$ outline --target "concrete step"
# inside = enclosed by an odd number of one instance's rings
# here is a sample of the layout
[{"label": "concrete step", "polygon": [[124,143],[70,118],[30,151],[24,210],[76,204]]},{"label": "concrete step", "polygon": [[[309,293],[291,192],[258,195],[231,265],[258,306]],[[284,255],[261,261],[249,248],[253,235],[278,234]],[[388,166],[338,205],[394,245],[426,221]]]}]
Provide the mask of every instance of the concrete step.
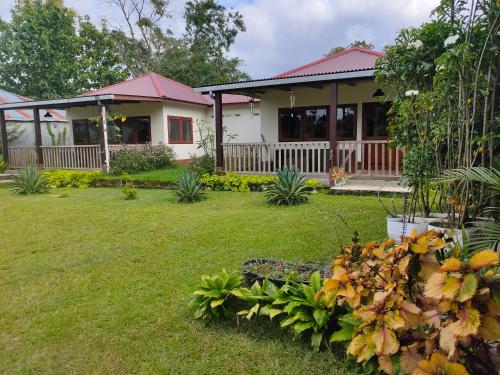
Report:
[{"label": "concrete step", "polygon": [[9,184],[15,181],[11,180],[0,180],[0,184]]},{"label": "concrete step", "polygon": [[6,173],[2,174],[0,174],[0,181],[8,180],[12,180],[16,174]]},{"label": "concrete step", "polygon": [[398,182],[393,180],[371,179],[358,179],[352,178],[347,181],[345,185],[341,186],[334,186],[330,188],[334,192],[370,192],[395,193],[407,193],[411,192],[411,189],[401,186]]}]

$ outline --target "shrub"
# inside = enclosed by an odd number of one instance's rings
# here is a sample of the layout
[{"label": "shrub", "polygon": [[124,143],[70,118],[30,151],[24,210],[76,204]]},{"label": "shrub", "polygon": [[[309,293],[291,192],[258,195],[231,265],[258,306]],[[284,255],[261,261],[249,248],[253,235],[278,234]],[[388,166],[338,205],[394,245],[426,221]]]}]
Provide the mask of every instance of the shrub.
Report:
[{"label": "shrub", "polygon": [[91,186],[94,186],[97,180],[101,176],[101,172],[80,171],[68,170],[47,170],[42,173],[48,179],[49,185],[53,188],[64,188],[71,187],[85,189]]},{"label": "shrub", "polygon": [[174,184],[173,189],[174,194],[177,196],[179,202],[184,203],[192,203],[200,201],[206,198],[206,195],[203,187],[199,181],[197,176],[194,172],[190,171],[186,171],[181,174],[177,182]]},{"label": "shrub", "polygon": [[231,316],[231,308],[230,301],[233,296],[232,292],[241,286],[243,278],[238,275],[230,275],[224,270],[212,276],[205,275],[201,277],[201,282],[197,287],[193,294],[195,296],[191,303],[196,307],[195,318],[201,318],[207,320],[215,318],[226,317]]},{"label": "shrub", "polygon": [[268,202],[275,205],[294,205],[306,203],[309,198],[310,192],[305,184],[305,179],[295,170],[289,170],[285,168],[278,172],[278,178],[269,185],[265,191],[265,195]]},{"label": "shrub", "polygon": [[213,173],[215,166],[215,159],[211,155],[205,154],[201,156],[192,155],[190,160],[189,167],[193,172],[200,176],[207,174]]},{"label": "shrub", "polygon": [[276,177],[268,175],[257,176],[255,175],[240,175],[236,173],[228,173],[223,175],[207,174],[202,175],[201,180],[200,180],[202,184],[211,190],[220,191],[246,192],[253,191],[261,191],[265,189],[265,187],[269,185],[276,180]]},{"label": "shrub", "polygon": [[138,193],[138,189],[134,187],[133,181],[126,176],[124,176],[125,180],[125,181],[122,187],[122,191],[124,195],[124,199],[127,200],[133,200],[137,199]]},{"label": "shrub", "polygon": [[11,190],[13,193],[25,195],[36,194],[41,194],[49,192],[49,184],[47,178],[40,172],[35,168],[29,167],[20,171],[19,175],[15,176],[13,181],[11,185]]},{"label": "shrub", "polygon": [[4,161],[3,156],[0,155],[0,173],[5,173],[6,169],[7,169],[7,163]]},{"label": "shrub", "polygon": [[122,174],[122,173],[143,171],[164,168],[172,165],[175,159],[175,155],[171,147],[164,145],[156,145],[154,146],[148,144],[138,147],[125,147],[119,150],[111,152],[110,159],[110,165],[113,173]]}]

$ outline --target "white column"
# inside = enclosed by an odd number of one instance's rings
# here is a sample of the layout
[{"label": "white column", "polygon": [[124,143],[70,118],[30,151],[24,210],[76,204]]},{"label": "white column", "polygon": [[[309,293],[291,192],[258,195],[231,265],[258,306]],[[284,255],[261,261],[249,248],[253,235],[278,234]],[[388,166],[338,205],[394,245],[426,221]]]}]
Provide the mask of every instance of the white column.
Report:
[{"label": "white column", "polygon": [[106,172],[109,173],[110,171],[110,158],[108,141],[107,124],[106,108],[104,104],[101,107],[101,114],[103,130],[104,146],[105,158],[105,162]]}]

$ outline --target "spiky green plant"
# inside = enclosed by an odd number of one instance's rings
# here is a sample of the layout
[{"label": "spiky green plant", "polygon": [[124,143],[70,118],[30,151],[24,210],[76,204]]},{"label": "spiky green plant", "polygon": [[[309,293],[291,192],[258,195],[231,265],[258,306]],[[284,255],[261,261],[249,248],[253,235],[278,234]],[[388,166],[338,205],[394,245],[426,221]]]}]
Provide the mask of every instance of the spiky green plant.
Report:
[{"label": "spiky green plant", "polygon": [[43,174],[43,173],[32,167],[28,167],[20,171],[19,175],[15,176],[13,181],[11,185],[11,191],[14,193],[24,195],[37,194],[41,194],[49,192],[49,183],[47,178]]},{"label": "spiky green plant", "polygon": [[193,171],[187,171],[182,173],[176,183],[174,184],[173,191],[177,198],[179,202],[184,203],[192,203],[200,201],[206,198],[204,188],[200,182],[198,177]]},{"label": "spiky green plant", "polygon": [[301,176],[297,170],[285,168],[278,171],[277,180],[272,183],[266,188],[265,193],[266,200],[273,205],[295,205],[307,203],[311,192],[305,184],[305,178]]}]

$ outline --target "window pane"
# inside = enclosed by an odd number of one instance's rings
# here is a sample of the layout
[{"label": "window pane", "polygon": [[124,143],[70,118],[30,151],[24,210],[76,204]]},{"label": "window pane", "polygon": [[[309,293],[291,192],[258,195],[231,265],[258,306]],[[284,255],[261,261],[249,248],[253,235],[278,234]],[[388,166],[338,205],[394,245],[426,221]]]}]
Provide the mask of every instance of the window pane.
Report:
[{"label": "window pane", "polygon": [[180,128],[179,119],[178,119],[173,118],[169,119],[169,142],[180,142]]},{"label": "window pane", "polygon": [[135,143],[134,131],[134,127],[130,124],[129,125],[128,120],[126,123],[122,124],[122,142],[126,144],[131,144]]},{"label": "window pane", "polygon": [[328,127],[329,125],[328,112],[326,108],[321,108],[317,109],[305,109],[305,131],[306,139],[322,140],[328,138]]},{"label": "window pane", "polygon": [[289,109],[280,111],[280,118],[281,138],[288,140],[301,140],[301,131],[300,127],[302,115],[299,111],[295,110],[287,110]]},{"label": "window pane", "polygon": [[100,130],[95,122],[88,122],[89,138],[88,144],[95,145],[100,144]]},{"label": "window pane", "polygon": [[182,141],[188,143],[192,143],[191,127],[192,123],[191,119],[183,119],[182,122]]},{"label": "window pane", "polygon": [[148,118],[136,118],[137,134],[137,142],[140,143],[147,143],[151,141],[150,138],[150,119]]},{"label": "window pane", "polygon": [[87,129],[88,125],[88,121],[86,120],[75,120],[72,122],[73,126],[73,130],[74,144],[79,145],[84,145],[89,144]]},{"label": "window pane", "polygon": [[356,119],[356,105],[344,105],[337,107],[337,137],[340,139],[355,139]]},{"label": "window pane", "polygon": [[387,113],[389,106],[385,104],[373,103],[365,103],[363,113],[365,124],[365,136],[370,137],[387,137]]}]

